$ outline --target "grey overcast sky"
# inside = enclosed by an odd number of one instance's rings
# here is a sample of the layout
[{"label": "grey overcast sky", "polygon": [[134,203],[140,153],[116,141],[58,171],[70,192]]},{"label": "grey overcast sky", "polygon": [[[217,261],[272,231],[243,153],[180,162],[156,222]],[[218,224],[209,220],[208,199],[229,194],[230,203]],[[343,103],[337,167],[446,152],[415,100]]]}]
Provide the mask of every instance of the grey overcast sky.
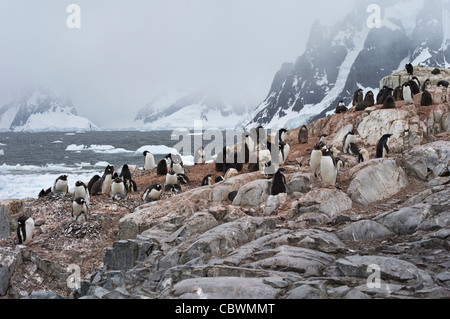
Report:
[{"label": "grey overcast sky", "polygon": [[[284,62],[292,62],[303,53],[313,21],[318,17],[324,25],[332,25],[353,9],[356,0],[316,0],[312,1],[294,0],[59,0],[0,0],[0,96],[18,88],[23,84],[48,85],[51,89],[71,96],[80,115],[88,118],[101,127],[118,127],[133,120],[139,109],[147,103],[151,97],[162,92],[207,85],[254,101],[255,106],[265,98],[275,74]],[[81,7],[81,29],[69,29],[65,23],[69,15],[66,11],[67,6],[73,3]]]}]

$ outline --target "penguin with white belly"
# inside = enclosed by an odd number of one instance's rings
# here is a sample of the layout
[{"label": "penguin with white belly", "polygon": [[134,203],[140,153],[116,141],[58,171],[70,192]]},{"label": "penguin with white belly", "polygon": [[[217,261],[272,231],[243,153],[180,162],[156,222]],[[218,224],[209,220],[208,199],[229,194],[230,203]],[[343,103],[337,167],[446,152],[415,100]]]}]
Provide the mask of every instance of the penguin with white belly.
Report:
[{"label": "penguin with white belly", "polygon": [[77,181],[75,184],[74,191],[74,195],[73,197],[74,199],[82,197],[89,205],[90,199],[90,197],[87,186],[81,181]]},{"label": "penguin with white belly", "polygon": [[125,184],[122,178],[118,177],[116,177],[111,184],[111,187],[109,195],[114,200],[122,199],[126,199],[127,194],[127,190],[126,189]]},{"label": "penguin with white belly", "polygon": [[75,221],[79,221],[84,222],[88,221],[88,220],[90,216],[89,208],[85,200],[84,199],[80,197],[73,200],[72,205],[72,216]]},{"label": "penguin with white belly", "polygon": [[18,220],[17,236],[18,236],[19,245],[28,245],[31,241],[33,237],[34,233],[34,227],[35,225],[34,220],[30,217],[21,216]]},{"label": "penguin with white belly", "polygon": [[143,155],[144,155],[145,158],[144,163],[143,169],[146,170],[151,170],[157,167],[153,154],[148,151],[144,151]]},{"label": "penguin with white belly", "polygon": [[343,164],[338,165],[338,160],[333,155],[331,151],[327,149],[323,149],[322,151],[322,155],[320,167],[321,172],[322,180],[326,187],[335,187],[337,179],[337,175],[339,167],[339,166]]},{"label": "penguin with white belly", "polygon": [[325,144],[322,142],[320,142],[315,145],[310,157],[310,167],[311,171],[317,179],[320,169],[320,167],[322,155],[322,149],[325,148]]},{"label": "penguin with white belly", "polygon": [[152,185],[146,189],[143,195],[143,200],[146,204],[147,203],[159,200],[162,192],[162,185],[158,184],[154,185]]},{"label": "penguin with white belly", "polygon": [[67,181],[68,176],[66,175],[60,175],[55,181],[54,185],[51,189],[51,192],[55,195],[65,195],[68,191],[68,179]]}]

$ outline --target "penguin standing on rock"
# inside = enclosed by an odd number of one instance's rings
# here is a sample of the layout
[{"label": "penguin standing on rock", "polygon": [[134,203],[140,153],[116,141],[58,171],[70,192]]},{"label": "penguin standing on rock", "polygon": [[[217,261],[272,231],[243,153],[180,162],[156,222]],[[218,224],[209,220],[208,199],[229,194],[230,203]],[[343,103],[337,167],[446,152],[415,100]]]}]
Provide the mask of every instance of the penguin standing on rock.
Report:
[{"label": "penguin standing on rock", "polygon": [[110,196],[113,200],[120,199],[126,199],[127,195],[127,191],[123,179],[119,177],[116,177],[113,181],[111,185]]},{"label": "penguin standing on rock", "polygon": [[212,183],[212,175],[210,174],[206,176],[205,176],[202,181],[201,186],[210,186]]},{"label": "penguin standing on rock", "polygon": [[55,181],[54,185],[51,190],[51,192],[55,195],[65,195],[68,191],[68,179],[67,181],[68,176],[66,175],[60,175]]},{"label": "penguin standing on rock", "polygon": [[137,185],[133,179],[132,181],[132,177],[131,173],[127,164],[126,164],[124,165],[123,165],[121,173],[119,177],[123,178],[123,182],[125,186],[127,192],[137,192]]},{"label": "penguin standing on rock", "polygon": [[395,100],[393,96],[389,96],[384,100],[383,105],[381,109],[394,109],[396,107]]},{"label": "penguin standing on rock", "polygon": [[374,95],[372,91],[368,91],[365,96],[364,101],[364,103],[368,106],[366,107],[371,107],[375,105],[375,100]]},{"label": "penguin standing on rock", "polygon": [[338,105],[338,106],[335,111],[336,114],[341,114],[347,112],[348,110],[344,102],[344,101],[341,100]]},{"label": "penguin standing on rock", "polygon": [[113,175],[115,170],[113,165],[107,165],[104,174],[102,178],[101,190],[102,194],[109,194],[110,189],[113,181]]},{"label": "penguin standing on rock", "polygon": [[89,205],[90,199],[90,198],[87,186],[82,182],[81,181],[77,181],[75,184],[74,190],[74,194],[73,198],[75,199],[80,197],[83,198]]},{"label": "penguin standing on rock", "polygon": [[160,176],[166,175],[168,172],[168,167],[167,162],[165,158],[164,158],[158,163],[157,168],[157,174]]},{"label": "penguin standing on rock", "polygon": [[362,89],[358,89],[358,90],[354,92],[353,99],[353,106],[356,106],[358,104],[363,103],[364,98],[363,94],[363,90]]},{"label": "penguin standing on rock", "polygon": [[413,75],[414,71],[414,68],[412,64],[410,63],[408,64],[405,65],[406,72],[407,70],[408,75]]},{"label": "penguin standing on rock", "polygon": [[322,152],[321,165],[320,165],[322,180],[326,187],[333,187],[336,185],[338,169],[338,160],[336,160],[330,150],[326,149],[322,149]]},{"label": "penguin standing on rock", "polygon": [[377,145],[376,158],[384,158],[389,152],[389,143],[390,139],[392,136],[391,134],[387,134],[382,136]]},{"label": "penguin standing on rock", "polygon": [[311,171],[317,179],[320,169],[321,160],[322,154],[322,149],[325,148],[325,144],[322,142],[320,142],[315,145],[310,157],[310,167]]},{"label": "penguin standing on rock", "polygon": [[148,187],[145,191],[143,195],[143,200],[146,204],[147,203],[159,200],[162,192],[162,185],[158,184],[156,184]]},{"label": "penguin standing on rock", "polygon": [[433,103],[432,96],[431,94],[428,90],[424,90],[422,94],[421,101],[421,105],[424,106],[431,106]]},{"label": "penguin standing on rock", "polygon": [[79,197],[79,198],[74,199],[72,203],[72,216],[75,221],[81,221],[87,222],[90,216],[89,208],[86,202],[83,198]]},{"label": "penguin standing on rock", "polygon": [[343,153],[345,154],[349,153],[349,147],[351,143],[355,143],[356,142],[356,138],[355,135],[354,130],[351,130],[345,137],[343,143]]},{"label": "penguin standing on rock", "polygon": [[449,85],[449,82],[444,80],[442,80],[438,82],[437,85],[439,87],[447,87],[448,89]]},{"label": "penguin standing on rock", "polygon": [[394,89],[393,96],[395,101],[402,101],[403,99],[403,90],[402,86],[398,86]]},{"label": "penguin standing on rock", "polygon": [[144,151],[143,154],[145,158],[144,163],[143,169],[146,170],[151,170],[157,167],[153,154],[148,151]]},{"label": "penguin standing on rock", "polygon": [[283,173],[285,170],[281,167],[275,174],[272,181],[271,190],[271,195],[275,196],[282,193],[287,193],[287,186],[286,179]]},{"label": "penguin standing on rock", "polygon": [[194,159],[194,165],[201,165],[205,164],[206,157],[204,148],[202,147],[201,147],[195,152]]},{"label": "penguin standing on rock", "polygon": [[422,88],[422,92],[426,91],[427,90],[431,87],[431,81],[430,79],[426,79],[423,84],[421,90]]},{"label": "penguin standing on rock", "polygon": [[360,149],[359,152],[358,159],[358,163],[361,163],[366,162],[370,160],[370,156],[368,151],[365,149]]},{"label": "penguin standing on rock", "polygon": [[309,139],[308,133],[309,135],[306,125],[303,125],[300,130],[299,133],[298,138],[298,142],[301,144],[307,144],[308,142],[308,137]]},{"label": "penguin standing on rock", "polygon": [[177,175],[173,169],[170,169],[168,173],[166,175],[165,185],[164,189],[166,192],[170,191],[178,193],[179,192],[181,192],[181,187],[179,184],[179,180]]},{"label": "penguin standing on rock", "polygon": [[405,102],[409,103],[413,103],[413,95],[412,90],[409,83],[407,82],[406,81],[403,85],[403,98]]},{"label": "penguin standing on rock", "polygon": [[34,228],[35,224],[33,219],[30,217],[21,216],[18,220],[18,224],[17,233],[19,245],[28,245],[31,241],[33,237],[34,233]]}]

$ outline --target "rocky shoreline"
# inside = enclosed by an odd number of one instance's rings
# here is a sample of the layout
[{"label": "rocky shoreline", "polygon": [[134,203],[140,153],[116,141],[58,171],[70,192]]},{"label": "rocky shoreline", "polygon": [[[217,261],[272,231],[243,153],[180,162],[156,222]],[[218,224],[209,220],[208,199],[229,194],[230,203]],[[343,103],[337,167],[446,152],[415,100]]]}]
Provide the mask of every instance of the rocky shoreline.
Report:
[{"label": "rocky shoreline", "polygon": [[[93,219],[87,223],[73,223],[67,214],[71,197],[25,200],[10,209],[10,219],[25,212],[39,222],[38,231],[31,246],[18,246],[14,235],[0,241],[0,298],[173,299],[355,299],[390,298],[395,299],[450,298],[450,131],[450,106],[446,97],[442,103],[428,107],[398,102],[395,110],[381,110],[379,105],[361,112],[350,111],[318,120],[308,126],[311,136],[308,144],[297,144],[298,129],[287,132],[292,154],[285,165],[288,193],[275,196],[269,194],[271,180],[245,170],[236,177],[211,186],[199,187],[202,178],[208,174],[217,175],[212,164],[191,167],[188,174],[192,181],[178,196],[166,196],[158,202],[143,204],[139,193],[130,195],[126,202],[115,202],[105,197],[94,197]],[[345,155],[340,156],[347,165],[339,175],[339,188],[323,188],[322,182],[311,174],[308,166],[299,165],[323,133],[328,134],[327,144],[341,148],[343,136],[350,128],[358,131],[357,144],[366,148],[373,156],[378,136],[388,131],[394,134],[392,148],[388,158],[372,160],[358,165],[355,156]],[[162,180],[153,172],[136,171],[135,175],[140,193],[150,184]],[[75,277],[70,265],[80,266],[79,287],[69,289],[68,280]],[[232,202],[228,200],[228,193],[238,191]]]}]

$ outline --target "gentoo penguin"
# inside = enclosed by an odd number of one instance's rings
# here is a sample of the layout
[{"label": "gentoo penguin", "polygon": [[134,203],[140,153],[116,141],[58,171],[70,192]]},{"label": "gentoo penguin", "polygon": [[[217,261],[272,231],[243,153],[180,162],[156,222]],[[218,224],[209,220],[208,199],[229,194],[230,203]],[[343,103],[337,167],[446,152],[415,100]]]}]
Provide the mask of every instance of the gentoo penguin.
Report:
[{"label": "gentoo penguin", "polygon": [[382,103],[380,104],[383,104],[388,97],[391,96],[392,96],[393,92],[393,89],[388,87],[387,87],[384,92],[382,99]]},{"label": "gentoo penguin", "polygon": [[280,142],[279,145],[279,155],[278,153],[279,159],[278,157],[279,163],[280,165],[284,165],[286,161],[288,156],[289,156],[290,148],[289,144],[288,144],[284,142]]},{"label": "gentoo penguin", "polygon": [[359,89],[355,91],[353,97],[353,106],[355,106],[360,103],[363,103],[364,98],[363,94],[363,90],[361,89]]},{"label": "gentoo penguin", "polygon": [[394,109],[396,106],[395,101],[393,96],[389,96],[384,100],[383,105],[381,109]]},{"label": "gentoo penguin", "polygon": [[434,75],[437,75],[441,73],[441,72],[439,68],[435,68],[431,73]]},{"label": "gentoo penguin", "polygon": [[94,185],[97,181],[101,179],[102,178],[98,175],[94,175],[96,176],[92,177],[88,184],[88,190],[90,195],[92,195],[92,189]]},{"label": "gentoo penguin", "polygon": [[383,86],[382,90],[381,88],[380,90],[378,94],[377,93],[376,104],[378,105],[383,104],[383,97],[385,92],[388,88],[387,86]]},{"label": "gentoo penguin", "polygon": [[234,149],[227,146],[226,145],[223,149],[222,153],[223,159],[223,168],[222,172],[225,173],[228,169],[233,168],[237,170],[238,171],[242,171],[243,167],[243,163],[239,163],[239,156],[238,152],[235,152]]},{"label": "gentoo penguin", "polygon": [[418,92],[414,94],[417,94],[420,93],[422,85],[421,84],[419,79],[415,76],[412,78],[412,82],[413,81],[417,84],[418,90]]},{"label": "gentoo penguin", "polygon": [[338,168],[337,163],[338,162],[334,157],[330,150],[326,149],[322,149],[322,154],[320,167],[322,180],[325,185],[328,186],[334,187],[336,185]]},{"label": "gentoo penguin", "polygon": [[157,167],[153,154],[148,151],[144,151],[143,154],[145,159],[144,160],[144,164],[143,169],[146,170],[151,170]]},{"label": "gentoo penguin", "polygon": [[415,80],[411,80],[407,82],[411,85],[410,86],[413,96],[420,93],[420,87],[417,81]]},{"label": "gentoo penguin", "polygon": [[286,136],[288,131],[286,129],[282,128],[281,130],[280,128],[278,132],[279,136],[279,141],[282,142],[286,143]]},{"label": "gentoo penguin", "polygon": [[355,111],[363,111],[369,106],[366,103],[362,102],[363,103],[358,103],[356,106]]},{"label": "gentoo penguin", "polygon": [[105,171],[100,181],[101,183],[101,193],[104,194],[109,194],[110,188],[111,190],[111,185],[113,181],[114,167],[115,166],[109,165],[106,166]]},{"label": "gentoo penguin", "polygon": [[42,198],[45,197],[51,193],[51,188],[49,188],[46,190],[42,189],[39,194],[38,197],[38,198]]},{"label": "gentoo penguin", "polygon": [[125,186],[127,192],[137,192],[137,186],[135,182],[135,181],[132,180],[132,176],[128,166],[127,164],[123,165],[119,178],[120,177],[121,177]]},{"label": "gentoo penguin", "polygon": [[60,175],[55,181],[54,185],[51,190],[53,194],[58,195],[65,195],[68,191],[68,184],[67,175]]},{"label": "gentoo penguin", "polygon": [[307,144],[308,142],[309,136],[308,129],[306,125],[303,125],[300,130],[299,132],[298,139],[299,144]]},{"label": "gentoo penguin", "polygon": [[147,203],[159,200],[162,192],[162,185],[158,184],[156,184],[148,187],[145,191],[142,198],[145,203]]},{"label": "gentoo penguin", "polygon": [[438,87],[442,86],[443,87],[447,87],[448,89],[449,85],[449,82],[444,80],[442,80],[438,82],[437,85]]},{"label": "gentoo penguin", "polygon": [[210,174],[206,176],[205,176],[202,181],[201,186],[207,186],[212,184],[212,175]]},{"label": "gentoo penguin", "polygon": [[206,157],[204,148],[202,147],[201,147],[195,152],[194,157],[194,165],[201,165],[205,164]]},{"label": "gentoo penguin", "polygon": [[111,188],[109,193],[110,197],[114,200],[119,199],[126,199],[127,194],[127,190],[126,189],[125,184],[122,178],[118,177],[116,177],[111,184]]},{"label": "gentoo penguin", "polygon": [[74,199],[72,203],[72,216],[75,221],[84,221],[84,222],[88,221],[88,220],[90,216],[89,208],[86,202],[83,198],[79,197],[79,198]]},{"label": "gentoo penguin", "polygon": [[176,174],[184,174],[185,172],[184,165],[181,156],[176,154],[169,154],[170,164],[170,168],[174,170]]},{"label": "gentoo penguin", "polygon": [[340,114],[344,113],[348,111],[348,109],[345,104],[344,101],[340,100],[338,105],[335,111],[336,114]]},{"label": "gentoo penguin", "polygon": [[168,172],[168,167],[167,162],[165,158],[162,158],[164,159],[160,160],[157,166],[157,175],[158,175],[162,176],[167,174]]},{"label": "gentoo penguin", "polygon": [[224,181],[224,177],[223,176],[219,176],[215,178],[215,183],[219,183]]},{"label": "gentoo penguin", "polygon": [[411,88],[409,83],[407,82],[406,81],[403,85],[403,97],[405,102],[409,103],[413,103],[413,96]]},{"label": "gentoo penguin", "polygon": [[191,181],[190,180],[185,174],[177,174],[178,181],[182,184],[186,185],[187,184]]},{"label": "gentoo penguin", "polygon": [[365,96],[364,101],[364,103],[368,106],[366,107],[371,107],[375,105],[375,100],[374,95],[372,91],[368,91]]},{"label": "gentoo penguin", "polygon": [[350,143],[355,143],[356,139],[355,133],[354,130],[350,130],[352,131],[348,132],[344,138],[343,143],[343,147],[342,152],[345,154],[349,153],[349,147]]},{"label": "gentoo penguin", "polygon": [[239,174],[237,170],[233,168],[229,168],[231,169],[228,169],[224,176],[224,180],[226,181],[227,180],[238,175]]},{"label": "gentoo penguin", "polygon": [[272,163],[272,159],[271,152],[268,150],[261,150],[259,151],[258,162],[258,169],[261,173],[265,173],[264,172],[269,165],[270,167]]},{"label": "gentoo penguin", "polygon": [[33,237],[34,233],[34,220],[30,217],[21,216],[18,220],[17,236],[18,236],[19,245],[28,245],[31,241]]},{"label": "gentoo penguin", "polygon": [[398,86],[394,89],[393,96],[395,101],[402,101],[403,99],[403,90],[402,86]]},{"label": "gentoo penguin", "polygon": [[358,163],[361,163],[366,162],[370,160],[370,156],[368,151],[365,149],[361,149],[359,150]]},{"label": "gentoo penguin", "polygon": [[271,195],[275,196],[282,193],[287,193],[287,186],[286,179],[283,173],[285,169],[281,168],[280,167],[273,177],[271,188]]},{"label": "gentoo penguin", "polygon": [[165,185],[178,185],[179,183],[178,177],[176,173],[173,169],[170,169],[168,173],[166,174]]},{"label": "gentoo penguin", "polygon": [[322,142],[318,142],[314,147],[310,157],[310,168],[312,173],[317,177],[320,170],[321,159],[322,155],[322,149],[325,148],[325,144]]},{"label": "gentoo penguin", "polygon": [[75,184],[74,191],[74,195],[73,197],[74,199],[82,197],[89,205],[90,199],[90,198],[87,186],[82,182],[81,181],[77,181]]},{"label": "gentoo penguin", "polygon": [[428,90],[424,90],[422,94],[421,101],[421,105],[424,106],[431,106],[433,103],[432,96],[431,94]]},{"label": "gentoo penguin", "polygon": [[[351,155],[358,155],[359,153],[359,149],[357,145],[355,144],[357,143],[351,142],[348,147],[348,153]],[[336,157],[333,152],[332,153],[334,157]]]},{"label": "gentoo penguin", "polygon": [[377,159],[380,158],[386,157],[386,154],[389,153],[389,141],[392,136],[391,134],[387,134],[382,136],[377,145],[376,157]]},{"label": "gentoo penguin", "polygon": [[406,64],[405,66],[406,72],[407,70],[408,75],[413,75],[414,71],[414,66],[413,68],[412,64],[408,63],[410,64]]},{"label": "gentoo penguin", "polygon": [[421,90],[422,88],[422,91],[428,90],[431,86],[431,82],[430,79],[426,79],[423,84]]}]

